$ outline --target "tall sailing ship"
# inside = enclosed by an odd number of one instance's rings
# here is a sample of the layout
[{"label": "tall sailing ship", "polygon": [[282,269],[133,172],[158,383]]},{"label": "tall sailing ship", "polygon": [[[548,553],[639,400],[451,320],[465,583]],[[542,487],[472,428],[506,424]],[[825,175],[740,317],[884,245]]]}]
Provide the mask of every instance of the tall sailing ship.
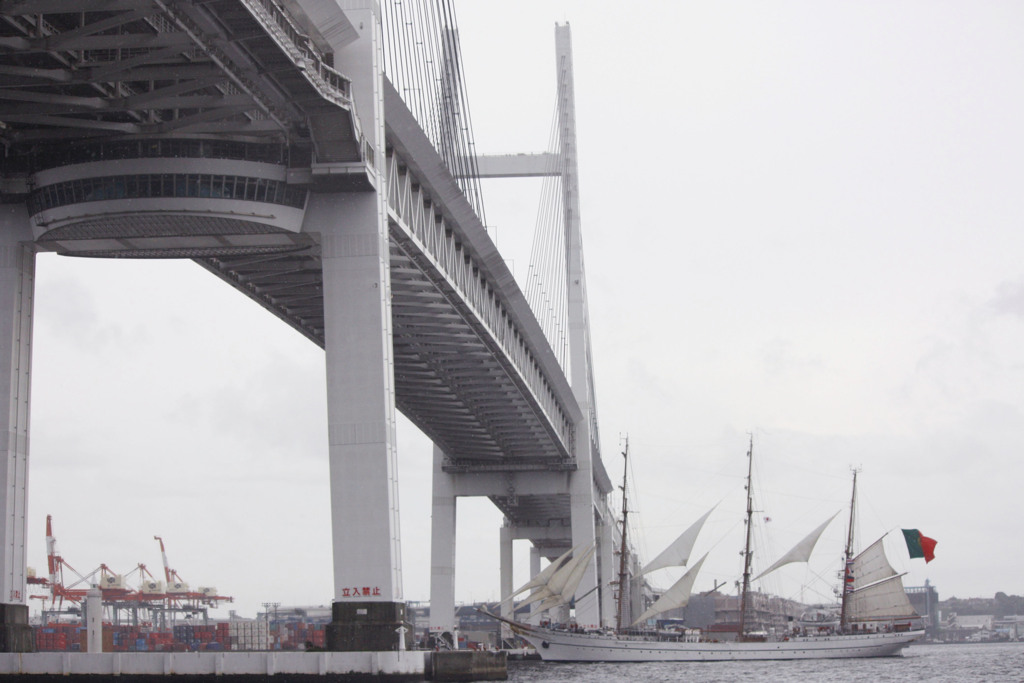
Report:
[{"label": "tall sailing ship", "polygon": [[[775,635],[752,630],[747,623],[750,583],[792,562],[807,562],[816,543],[837,512],[770,567],[751,580],[751,527],[753,519],[752,476],[753,444],[751,440],[748,456],[746,527],[743,579],[740,594],[740,622],[735,640],[721,641],[695,628],[678,632],[634,630],[659,614],[687,605],[705,554],[653,604],[625,629],[621,612],[616,629],[588,630],[535,625],[491,615],[509,624],[513,631],[530,643],[545,661],[587,662],[776,660],[879,657],[896,655],[925,633],[913,625],[920,618],[905,595],[901,575],[887,561],[881,537],[856,556],[853,552],[857,475],[854,471],[849,522],[844,558],[840,619],[836,629]],[[569,603],[595,548],[574,548],[547,566],[540,574],[505,599],[506,604],[529,589],[531,594],[519,606],[536,603],[538,612]],[[641,575],[659,568],[686,565],[701,529],[713,509],[688,528],[673,544],[640,571]],[[626,491],[624,474],[621,560],[626,557]],[[625,589],[627,578],[624,563],[619,576],[620,595]],[[622,456],[628,459],[628,444]]]}]

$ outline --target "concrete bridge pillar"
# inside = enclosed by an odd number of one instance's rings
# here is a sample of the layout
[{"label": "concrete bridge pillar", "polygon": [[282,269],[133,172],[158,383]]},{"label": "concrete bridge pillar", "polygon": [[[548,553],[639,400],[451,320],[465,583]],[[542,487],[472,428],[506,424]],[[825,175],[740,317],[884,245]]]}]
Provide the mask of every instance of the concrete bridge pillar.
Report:
[{"label": "concrete bridge pillar", "polygon": [[[541,556],[540,549],[533,544],[530,549],[530,578],[532,579],[540,573],[541,569]],[[540,619],[540,615],[537,609],[537,603],[530,606],[528,622],[535,625],[539,624]]]},{"label": "concrete bridge pillar", "polygon": [[600,592],[600,606],[602,626],[615,626],[616,604],[614,593],[609,584],[613,577],[617,577],[617,568],[615,564],[615,551],[613,539],[613,531],[614,519],[604,516],[600,521],[597,528],[599,553],[598,558],[602,586]]},{"label": "concrete bridge pillar", "polygon": [[443,472],[444,454],[435,443],[433,451],[431,539],[430,615],[429,620],[431,636],[438,637],[448,634],[449,641],[457,648],[457,638],[455,634],[455,566],[456,544],[456,499],[453,475]]},{"label": "concrete bridge pillar", "polygon": [[[589,437],[589,432],[582,429],[577,429],[577,440],[586,437],[586,446],[576,448],[578,470],[572,473],[570,484],[572,547],[588,548],[597,542],[595,523],[595,501]],[[584,575],[576,591],[575,620],[580,627],[595,628],[601,624],[601,618],[598,594],[597,559],[591,558]]]},{"label": "concrete bridge pillar", "polygon": [[[513,578],[513,530],[506,519],[505,524],[500,528],[499,537],[499,573],[500,585],[499,598],[503,600],[514,591]],[[514,612],[514,603],[502,604],[500,615],[510,619]],[[503,639],[509,639],[512,635],[510,627],[502,622],[501,627],[501,634]]]},{"label": "concrete bridge pillar", "polygon": [[382,230],[377,193],[342,193],[313,196],[306,214],[306,225],[320,231],[323,268],[330,484],[334,578],[333,622],[328,630],[328,648],[334,650],[394,650],[397,644],[396,629],[406,624],[402,590],[395,440],[395,412],[391,339],[387,239]]},{"label": "concrete bridge pillar", "polygon": [[35,248],[25,205],[0,205],[0,432],[3,436],[0,449],[0,572],[0,652],[30,652],[35,648],[29,624],[26,589],[26,556],[30,389],[35,260]]},{"label": "concrete bridge pillar", "polygon": [[395,440],[395,399],[386,192],[384,115],[382,81],[382,38],[378,4],[369,1],[346,3],[344,12],[354,32],[338,42],[335,55],[338,68],[353,78],[352,96],[367,148],[367,169],[374,187],[368,191],[314,194],[308,203],[303,232],[320,233],[323,276],[334,585],[333,619],[327,630],[327,649],[381,651],[398,649],[400,637],[408,647],[413,641],[402,598]]}]

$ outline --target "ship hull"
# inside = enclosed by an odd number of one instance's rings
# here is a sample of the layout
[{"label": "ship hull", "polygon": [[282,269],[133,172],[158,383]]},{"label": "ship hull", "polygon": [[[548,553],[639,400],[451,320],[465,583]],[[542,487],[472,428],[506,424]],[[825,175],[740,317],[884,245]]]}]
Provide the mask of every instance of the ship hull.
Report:
[{"label": "ship hull", "polygon": [[778,641],[756,642],[689,642],[555,631],[518,624],[513,629],[535,647],[542,660],[567,662],[713,661],[825,659],[882,657],[899,655],[904,648],[924,635],[923,631],[801,637]]}]

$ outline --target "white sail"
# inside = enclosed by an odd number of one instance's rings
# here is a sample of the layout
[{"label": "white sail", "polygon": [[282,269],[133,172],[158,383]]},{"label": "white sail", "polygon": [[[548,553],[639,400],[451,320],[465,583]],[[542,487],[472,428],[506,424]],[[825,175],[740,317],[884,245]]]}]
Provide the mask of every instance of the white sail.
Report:
[{"label": "white sail", "polygon": [[856,589],[847,597],[847,618],[852,621],[878,619],[906,618],[919,616],[906,594],[902,579],[903,574],[898,574],[860,589]]},{"label": "white sail", "polygon": [[902,581],[903,574],[898,574],[888,561],[884,551],[883,536],[853,559],[851,571],[853,575],[853,590],[847,598],[847,618],[852,621],[874,619],[886,619],[919,616],[906,595]]},{"label": "white sail", "polygon": [[634,625],[651,617],[672,609],[683,607],[689,602],[694,582],[701,567],[707,556],[707,553],[674,584],[649,608],[637,619],[632,623]]},{"label": "white sail", "polygon": [[568,603],[573,599],[576,590],[584,575],[595,552],[596,548],[591,546],[589,550],[573,563],[572,569],[567,575],[563,585],[558,592],[545,599],[536,609],[540,612]]},{"label": "white sail", "polygon": [[756,576],[753,580],[757,580],[783,566],[791,563],[808,561],[815,546],[823,532],[839,513],[838,510],[835,514],[813,531],[776,562]]},{"label": "white sail", "polygon": [[884,551],[883,536],[853,558],[852,570],[854,581],[854,588],[862,587],[893,576],[898,574],[888,561]]},{"label": "white sail", "polygon": [[714,510],[716,505],[681,534],[675,541],[653,560],[643,567],[640,573],[642,575],[661,568],[676,566],[686,566],[694,545],[703,525]]},{"label": "white sail", "polygon": [[591,546],[579,563],[574,568],[561,592],[562,600],[567,603],[572,600],[578,587],[590,564],[590,560],[596,554],[596,546]]},{"label": "white sail", "polygon": [[[576,570],[582,565],[584,569],[594,553],[595,547],[591,544],[583,554],[577,555],[562,565],[558,570],[554,572],[544,586],[535,591],[525,598],[520,607],[547,600],[551,598],[560,598],[574,578],[577,586],[584,573]],[[569,592],[570,597],[576,586],[572,586]],[[554,605],[549,605],[546,609]]]},{"label": "white sail", "polygon": [[504,598],[499,605],[507,604],[512,602],[514,597],[530,589],[541,587],[546,585],[554,573],[566,563],[573,554],[577,551],[580,545],[569,550],[553,561],[528,582]]},{"label": "white sail", "polygon": [[544,585],[539,587],[531,593],[520,603],[520,607],[534,604],[560,594],[561,590],[578,561],[580,557],[576,557],[563,564],[550,578],[548,582]]}]

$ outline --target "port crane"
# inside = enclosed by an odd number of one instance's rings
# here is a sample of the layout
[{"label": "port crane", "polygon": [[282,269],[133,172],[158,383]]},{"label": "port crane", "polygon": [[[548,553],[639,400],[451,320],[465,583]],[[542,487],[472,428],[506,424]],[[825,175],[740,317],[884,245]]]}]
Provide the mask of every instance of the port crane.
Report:
[{"label": "port crane", "polygon": [[[81,604],[90,588],[95,584],[101,590],[104,608],[111,614],[114,623],[118,623],[120,612],[126,612],[131,621],[138,624],[140,619],[174,623],[178,614],[201,615],[206,619],[208,608],[218,606],[220,602],[233,602],[233,597],[219,595],[214,587],[200,587],[192,591],[177,572],[169,566],[162,537],[154,536],[160,545],[166,583],[158,581],[142,562],[125,575],[118,574],[104,564],[84,575],[75,570],[60,554],[54,533],[52,515],[46,517],[47,577],[37,577],[31,569],[27,580],[33,589],[37,586],[45,590],[46,594],[33,594],[29,598],[42,600],[44,620],[59,618],[61,614],[77,615],[81,613]],[[130,588],[127,581],[138,572],[139,588]]]},{"label": "port crane", "polygon": [[[48,515],[46,521],[47,577],[29,577],[28,582],[48,590],[48,594],[30,596],[30,598],[50,602],[48,612],[59,614],[64,613],[76,614],[80,612],[80,606],[88,591],[94,584],[100,587],[106,599],[122,598],[131,592],[119,581],[120,577],[105,564],[101,564],[95,569],[84,575],[73,568],[58,551],[53,529],[52,515]],[[65,569],[74,577],[71,583],[66,583]],[[71,604],[65,610],[65,601]]]},{"label": "port crane", "polygon": [[167,557],[165,546],[161,536],[154,536],[154,540],[157,540],[159,543],[165,576],[166,585],[169,587],[174,583],[182,584],[187,588],[187,584],[174,569],[170,568]]}]

